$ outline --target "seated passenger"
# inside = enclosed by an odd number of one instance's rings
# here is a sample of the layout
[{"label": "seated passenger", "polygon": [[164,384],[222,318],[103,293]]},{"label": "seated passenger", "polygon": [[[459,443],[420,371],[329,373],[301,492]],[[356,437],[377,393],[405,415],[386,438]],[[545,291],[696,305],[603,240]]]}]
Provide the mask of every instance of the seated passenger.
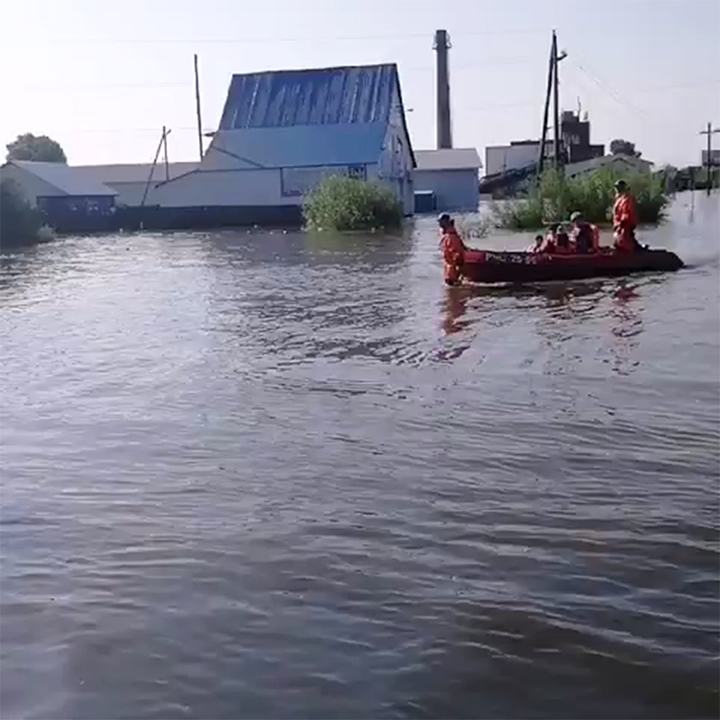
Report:
[{"label": "seated passenger", "polygon": [[547,253],[554,253],[556,250],[556,236],[557,232],[560,227],[559,225],[555,226],[552,226],[549,231],[545,237],[543,242],[541,246],[540,252]]},{"label": "seated passenger", "polygon": [[555,252],[558,254],[572,254],[575,250],[574,243],[562,226],[558,226],[558,230],[555,237],[555,241],[556,247]]},{"label": "seated passenger", "polygon": [[541,248],[543,243],[543,236],[539,234],[535,237],[534,243],[527,248],[525,252],[532,253],[537,253],[541,252]]},{"label": "seated passenger", "polygon": [[571,217],[572,227],[572,237],[575,247],[575,252],[579,254],[590,254],[598,251],[599,247],[599,232],[597,227],[587,222],[579,212],[574,212]]}]

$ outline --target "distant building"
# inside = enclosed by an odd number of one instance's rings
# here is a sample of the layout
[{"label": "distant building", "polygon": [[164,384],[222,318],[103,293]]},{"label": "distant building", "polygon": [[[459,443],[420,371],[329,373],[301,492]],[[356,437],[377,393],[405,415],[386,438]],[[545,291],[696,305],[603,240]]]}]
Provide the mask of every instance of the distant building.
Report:
[{"label": "distant building", "polygon": [[640,173],[650,173],[653,167],[653,163],[644,159],[638,157],[625,155],[609,155],[592,159],[566,165],[564,169],[566,178],[573,178],[588,174],[596,171],[602,169],[612,170],[615,174],[626,174],[630,175]]},{"label": "distant building", "polygon": [[[499,146],[488,146],[485,150],[485,176],[492,176],[524,168],[537,162],[539,154],[540,140],[524,140],[522,141],[512,141],[509,145]],[[546,156],[549,156],[550,144],[546,148]]]},{"label": "distant building", "polygon": [[303,199],[326,175],[337,174],[382,182],[394,190],[407,215],[413,214],[413,174],[415,160],[406,124],[397,68],[395,64],[257,73],[232,77],[220,124],[199,166],[153,188],[150,202],[163,208],[177,208],[188,214],[193,207],[243,222],[293,221],[299,219]]},{"label": "distant building", "polygon": [[63,163],[8,160],[0,169],[0,179],[12,181],[29,204],[43,211],[51,218],[77,213],[107,213],[114,207],[117,191],[101,182],[85,177],[74,168]]},{"label": "distant building", "polygon": [[561,118],[561,135],[565,164],[580,162],[603,156],[605,151],[604,145],[593,145],[590,141],[590,122],[586,113],[584,121],[580,119],[580,115],[570,111],[563,111]]},{"label": "distant building", "polygon": [[[711,162],[714,167],[720,167],[720,149],[713,149],[711,152]],[[708,164],[708,150],[703,150],[701,154],[701,165],[706,168]]]},{"label": "distant building", "polygon": [[417,166],[414,172],[414,186],[416,198],[415,212],[454,211],[477,211],[479,206],[479,170],[482,164],[475,148],[451,148],[453,149],[419,150],[415,152]]},{"label": "distant building", "polygon": [[[565,163],[574,163],[604,156],[604,145],[593,145],[590,141],[590,121],[586,118],[581,120],[579,114],[566,110],[561,117],[561,156]],[[489,177],[527,168],[537,163],[540,150],[540,140],[514,141],[505,146],[486,146],[485,176]],[[554,157],[554,143],[550,132],[545,148],[545,159],[551,161]]]}]

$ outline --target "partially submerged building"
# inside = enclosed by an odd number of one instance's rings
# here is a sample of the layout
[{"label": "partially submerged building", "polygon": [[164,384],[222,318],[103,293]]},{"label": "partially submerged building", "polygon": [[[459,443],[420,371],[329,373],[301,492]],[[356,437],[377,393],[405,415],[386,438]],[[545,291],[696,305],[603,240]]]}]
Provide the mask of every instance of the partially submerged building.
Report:
[{"label": "partially submerged building", "polygon": [[72,168],[79,178],[88,181],[100,182],[116,191],[116,206],[121,207],[138,207],[151,197],[153,189],[159,184],[185,174],[199,167],[199,162],[175,162],[166,164],[162,163],[153,164],[148,163],[73,166]]},{"label": "partially submerged building", "polygon": [[198,167],[154,187],[149,203],[181,215],[215,216],[240,223],[299,222],[304,197],[327,175],[336,174],[381,182],[394,190],[407,216],[413,213],[413,172],[415,160],[406,122],[397,67],[393,64],[269,72],[233,76],[218,129]]},{"label": "partially submerged building", "polygon": [[482,165],[476,148],[443,148],[434,150],[419,150],[415,152],[417,164],[414,174],[415,202],[415,212],[422,213],[439,211],[476,212],[479,207],[479,171]]},{"label": "partially submerged building", "polygon": [[50,214],[58,214],[91,211],[106,212],[114,207],[117,191],[96,179],[84,177],[74,168],[63,163],[8,160],[0,169],[0,180],[11,181],[31,206]]},{"label": "partially submerged building", "polygon": [[[36,169],[12,168],[25,195],[37,206],[39,197],[49,197],[47,187],[37,183],[50,172],[68,191],[57,188],[54,192],[68,196],[71,184],[85,194],[109,198],[102,207],[113,205],[113,222],[119,227],[173,228],[242,225],[295,225],[301,223],[303,198],[327,175],[341,175],[379,182],[393,190],[407,216],[414,213],[413,173],[416,163],[406,123],[397,65],[396,64],[255,73],[233,76],[219,125],[200,163],[71,166],[48,163],[23,163]],[[78,213],[76,229],[83,229]]]}]

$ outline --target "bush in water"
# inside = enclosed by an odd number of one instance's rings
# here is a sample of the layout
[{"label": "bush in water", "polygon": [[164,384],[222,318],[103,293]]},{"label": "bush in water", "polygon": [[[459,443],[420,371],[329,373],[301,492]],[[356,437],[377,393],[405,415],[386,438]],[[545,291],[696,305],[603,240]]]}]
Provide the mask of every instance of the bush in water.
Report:
[{"label": "bush in water", "polygon": [[43,217],[41,213],[29,205],[24,199],[18,186],[12,180],[4,180],[0,185],[0,244],[4,246],[39,240],[45,240],[52,236],[52,231],[43,225]]},{"label": "bush in water", "polygon": [[669,200],[661,177],[650,174],[638,173],[625,177],[608,170],[602,170],[573,179],[566,179],[561,173],[551,170],[543,173],[539,185],[528,198],[496,203],[493,207],[493,218],[497,226],[513,229],[538,229],[553,223],[567,221],[572,212],[579,211],[588,221],[598,224],[608,223],[611,218],[611,210],[615,196],[614,182],[619,178],[625,179],[637,201],[639,223],[658,223],[663,220]]},{"label": "bush in water", "polygon": [[309,228],[316,230],[332,230],[341,231],[383,228],[398,228],[402,223],[402,207],[392,190],[382,185],[348,177],[332,175],[324,178],[314,191],[307,196],[304,203],[304,217]]}]

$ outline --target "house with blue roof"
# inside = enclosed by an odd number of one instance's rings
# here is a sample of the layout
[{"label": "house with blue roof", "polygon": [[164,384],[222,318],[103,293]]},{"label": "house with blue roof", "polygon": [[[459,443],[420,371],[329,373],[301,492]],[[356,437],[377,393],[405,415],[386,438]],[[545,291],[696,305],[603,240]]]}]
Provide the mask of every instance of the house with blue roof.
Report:
[{"label": "house with blue roof", "polygon": [[393,64],[253,73],[232,77],[219,126],[199,167],[154,187],[149,201],[163,207],[185,208],[202,206],[208,211],[215,207],[220,215],[228,216],[228,208],[244,208],[237,220],[252,222],[299,220],[303,198],[325,175],[338,174],[381,182],[394,189],[407,215],[413,214],[413,174],[415,159],[406,123],[397,66]]}]

